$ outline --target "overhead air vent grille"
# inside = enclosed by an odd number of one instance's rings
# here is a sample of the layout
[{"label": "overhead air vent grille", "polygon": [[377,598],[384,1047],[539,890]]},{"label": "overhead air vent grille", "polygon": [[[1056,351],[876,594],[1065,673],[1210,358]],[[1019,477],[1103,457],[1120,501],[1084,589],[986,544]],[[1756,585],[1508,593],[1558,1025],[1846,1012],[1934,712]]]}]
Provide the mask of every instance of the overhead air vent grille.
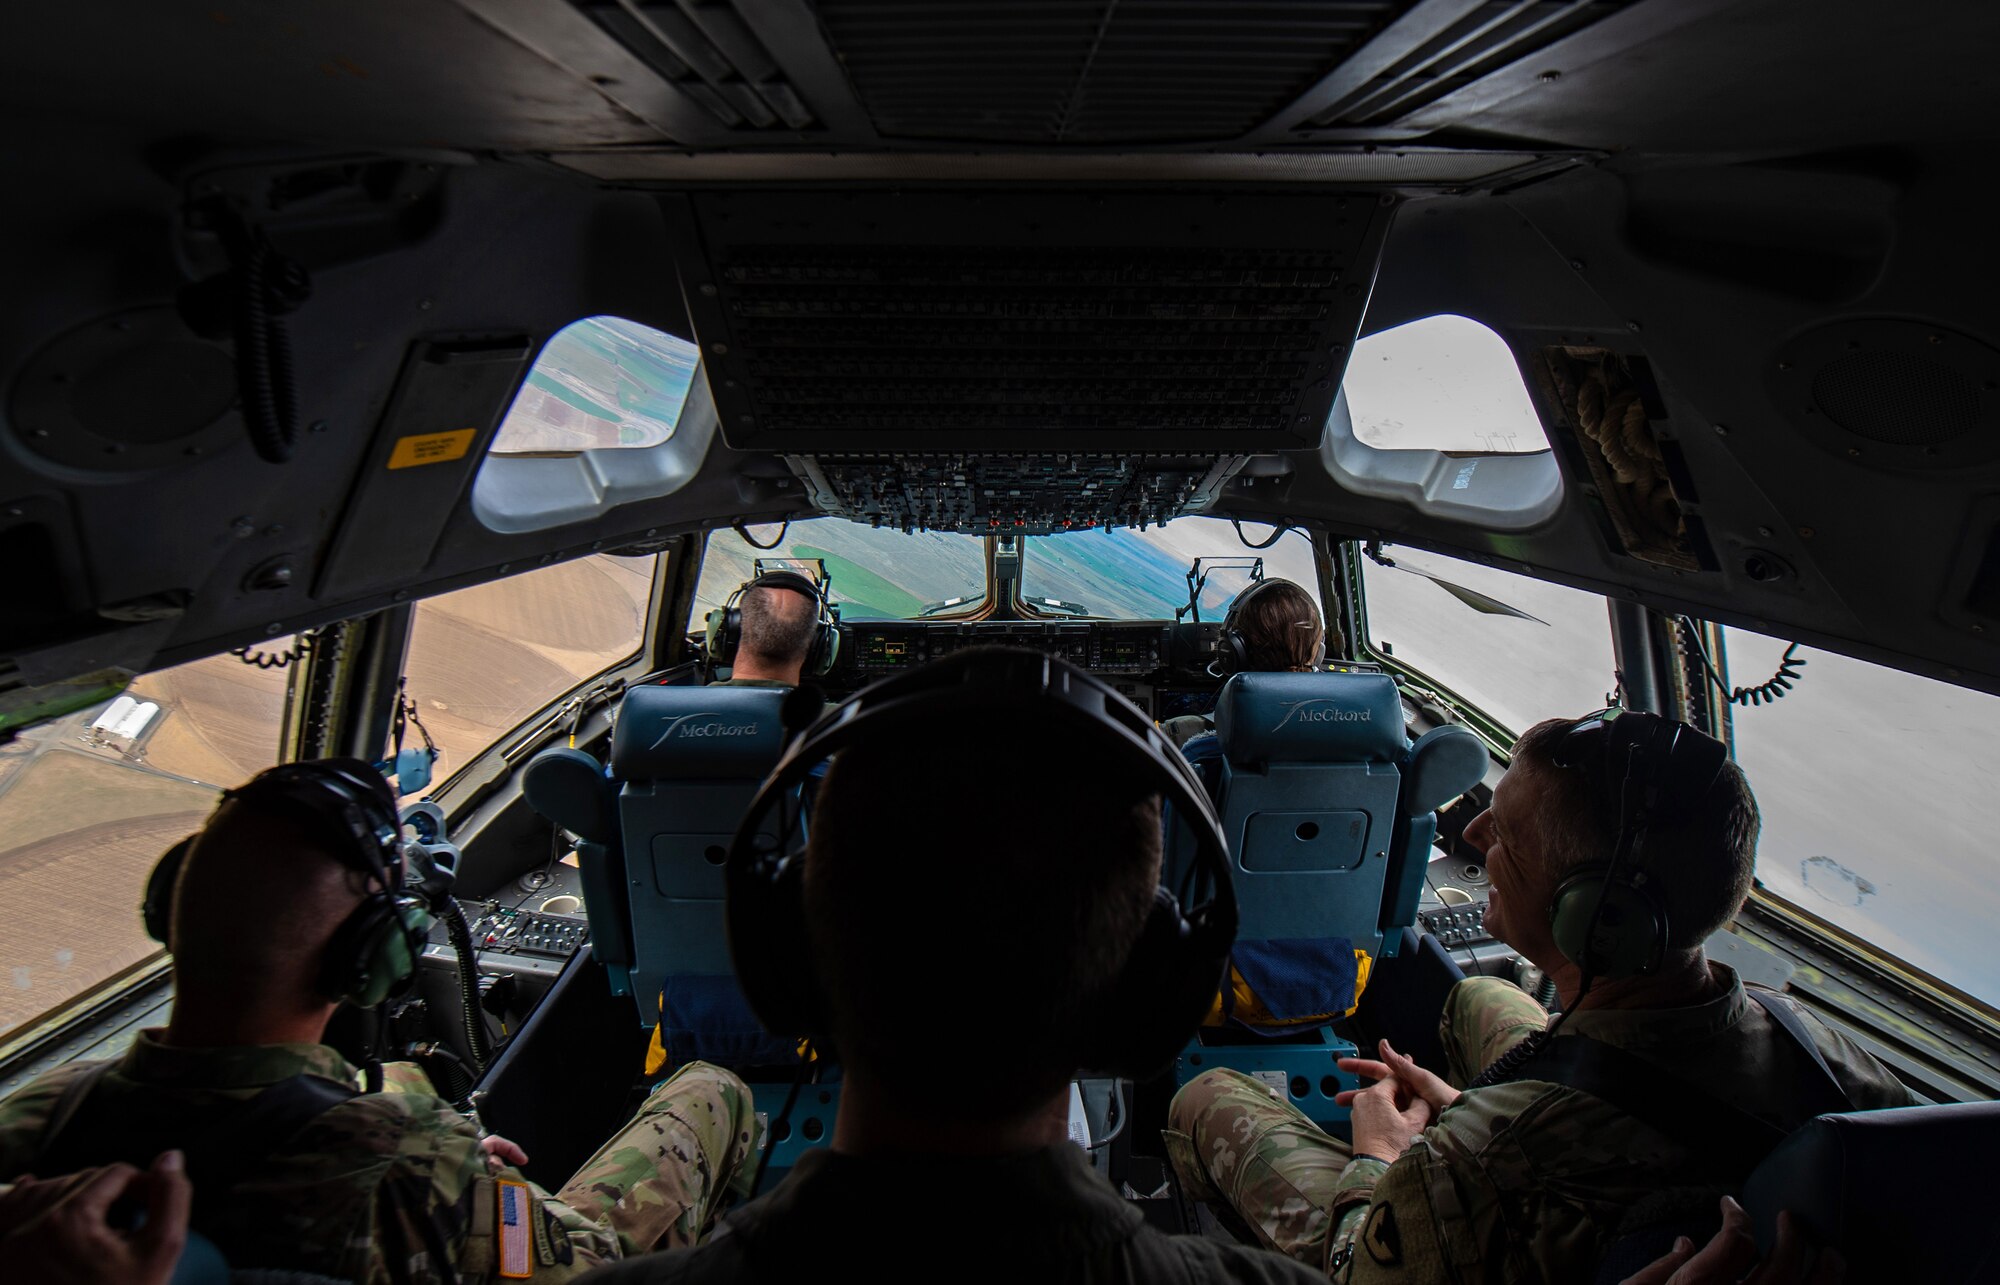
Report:
[{"label": "overhead air vent grille", "polygon": [[700,104],[723,126],[730,129],[803,131],[816,128],[819,123],[764,46],[728,0],[681,0],[677,3],[640,3],[635,0],[574,0],[579,9],[687,97]]},{"label": "overhead air vent grille", "polygon": [[1370,79],[1300,125],[1313,129],[1377,126],[1393,122],[1626,7],[1632,0],[1488,0],[1444,27]]},{"label": "overhead air vent grille", "polygon": [[733,446],[802,451],[1022,449],[1247,451],[1317,444],[1367,298],[1389,209],[1380,196],[945,194],[765,194],[686,197],[698,243],[677,254],[724,436]]},{"label": "overhead air vent grille", "polygon": [[1194,4],[1184,0],[966,0],[927,7],[870,0],[818,0],[818,13],[858,95],[884,137],[965,141],[1063,143],[1218,141],[1241,137],[1281,112],[1409,4],[1409,0],[1289,0],[1273,3]]}]

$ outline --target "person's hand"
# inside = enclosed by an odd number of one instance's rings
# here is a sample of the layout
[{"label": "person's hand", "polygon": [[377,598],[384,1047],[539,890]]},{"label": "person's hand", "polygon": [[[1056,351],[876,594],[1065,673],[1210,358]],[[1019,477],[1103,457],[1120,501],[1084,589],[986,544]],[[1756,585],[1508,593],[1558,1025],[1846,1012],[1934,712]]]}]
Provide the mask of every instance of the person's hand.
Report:
[{"label": "person's hand", "polygon": [[496,1135],[490,1135],[481,1139],[480,1148],[485,1156],[485,1162],[489,1173],[497,1173],[510,1165],[517,1167],[526,1164],[529,1158],[523,1149],[509,1139]]},{"label": "person's hand", "polygon": [[1436,1113],[1429,1103],[1401,1090],[1397,1080],[1390,1078],[1353,1093],[1350,1098],[1353,1152],[1393,1163],[1407,1150],[1413,1138],[1431,1123]]},{"label": "person's hand", "polygon": [[1821,1250],[1813,1262],[1812,1246],[1789,1211],[1778,1214],[1776,1239],[1770,1259],[1759,1265],[1747,1215],[1737,1202],[1725,1195],[1721,1204],[1724,1223],[1713,1238],[1697,1251],[1688,1237],[1681,1237],[1670,1252],[1627,1279],[1620,1285],[1723,1285],[1742,1281],[1743,1285],[1837,1285],[1844,1279],[1845,1263],[1833,1249]]},{"label": "person's hand", "polygon": [[[0,1197],[0,1259],[23,1278],[62,1285],[167,1285],[185,1245],[192,1193],[180,1151],[169,1151],[158,1157],[147,1173],[123,1163],[45,1181],[25,1176]],[[133,1231],[115,1229],[108,1220],[112,1206],[127,1194],[143,1200],[146,1217],[143,1226]]]},{"label": "person's hand", "polygon": [[[1396,1080],[1406,1094],[1423,1101],[1439,1112],[1456,1101],[1460,1093],[1442,1079],[1392,1048],[1387,1039],[1378,1042],[1382,1061],[1359,1058],[1340,1058],[1337,1064],[1341,1070],[1372,1080]],[[1346,1090],[1336,1094],[1336,1105],[1349,1105],[1360,1090]]]}]

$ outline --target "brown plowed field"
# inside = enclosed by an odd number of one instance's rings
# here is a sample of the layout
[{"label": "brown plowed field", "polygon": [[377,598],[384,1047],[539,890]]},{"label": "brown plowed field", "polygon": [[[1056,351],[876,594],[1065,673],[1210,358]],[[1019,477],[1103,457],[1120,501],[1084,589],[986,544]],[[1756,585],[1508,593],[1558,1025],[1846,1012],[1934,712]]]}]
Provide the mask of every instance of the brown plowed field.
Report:
[{"label": "brown plowed field", "polygon": [[210,790],[60,747],[38,757],[0,800],[5,829],[0,834],[0,963],[0,1035],[159,949],[144,933],[138,912],[146,877],[164,849],[200,825],[214,799]]}]

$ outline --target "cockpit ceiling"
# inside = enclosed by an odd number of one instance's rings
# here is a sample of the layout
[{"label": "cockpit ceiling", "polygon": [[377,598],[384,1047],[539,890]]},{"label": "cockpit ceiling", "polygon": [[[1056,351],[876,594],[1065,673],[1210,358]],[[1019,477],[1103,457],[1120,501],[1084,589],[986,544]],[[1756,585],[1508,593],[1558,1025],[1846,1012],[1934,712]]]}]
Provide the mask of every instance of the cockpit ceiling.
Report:
[{"label": "cockpit ceiling", "polygon": [[803,452],[1055,450],[1073,453],[1198,450],[1214,455],[1317,446],[1364,312],[1395,199],[1390,196],[1216,191],[1209,193],[800,192],[755,190],[664,198],[691,318],[725,438],[733,448]]}]

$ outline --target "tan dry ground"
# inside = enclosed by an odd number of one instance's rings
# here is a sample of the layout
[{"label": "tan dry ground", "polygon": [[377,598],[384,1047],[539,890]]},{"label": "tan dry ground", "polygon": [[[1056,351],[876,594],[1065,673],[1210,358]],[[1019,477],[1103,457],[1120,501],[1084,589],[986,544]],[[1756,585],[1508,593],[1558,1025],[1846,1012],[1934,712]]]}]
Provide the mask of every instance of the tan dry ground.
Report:
[{"label": "tan dry ground", "polygon": [[[145,744],[145,762],[162,771],[224,787],[240,783],[275,761],[287,680],[287,670],[257,668],[225,654],[140,677],[129,689],[134,696],[158,702],[165,713],[155,733]],[[281,640],[272,650],[289,645],[289,640]]]},{"label": "tan dry ground", "polygon": [[37,758],[0,800],[0,978],[0,1035],[154,952],[158,947],[145,936],[137,913],[146,877],[162,850],[198,826],[213,804],[213,791],[58,746]]},{"label": "tan dry ground", "polygon": [[[199,826],[212,806],[214,790],[159,774],[163,772],[220,787],[239,783],[275,761],[288,672],[260,669],[224,654],[141,677],[131,694],[160,703],[163,712],[144,748],[144,768],[78,744],[96,709],[33,732],[0,753],[0,1034],[57,1006],[158,949],[144,934],[137,913],[145,877],[164,848]],[[408,663],[409,689],[443,753],[436,773],[441,779],[565,690],[635,651],[643,634],[654,561],[599,557],[559,565],[420,603]]]},{"label": "tan dry ground", "polygon": [[654,560],[597,557],[559,565],[432,599],[418,606],[406,668],[409,693],[442,752],[435,775],[445,777],[564,691],[635,651],[643,638]]}]

